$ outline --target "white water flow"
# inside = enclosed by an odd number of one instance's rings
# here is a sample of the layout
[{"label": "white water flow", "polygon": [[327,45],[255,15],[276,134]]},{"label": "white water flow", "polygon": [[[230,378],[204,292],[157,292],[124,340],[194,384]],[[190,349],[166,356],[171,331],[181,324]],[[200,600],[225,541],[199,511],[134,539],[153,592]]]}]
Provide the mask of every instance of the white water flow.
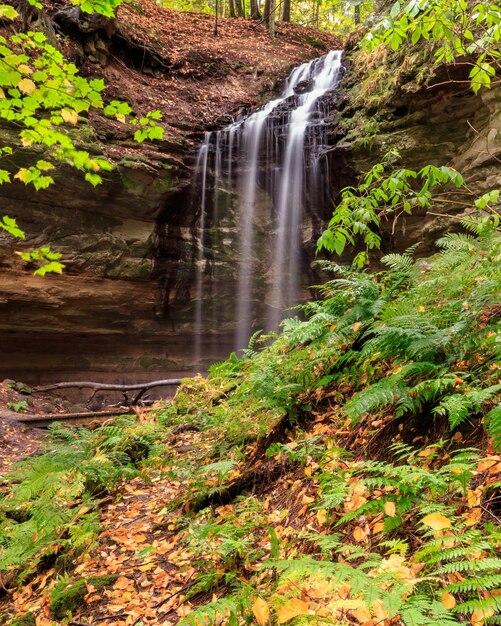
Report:
[{"label": "white water flow", "polygon": [[[305,159],[305,145],[306,135],[317,101],[337,83],[341,65],[340,61],[341,53],[333,50],[315,66],[311,79],[312,83],[311,89],[299,97],[298,106],[292,111],[287,130],[287,141],[276,205],[277,215],[277,233],[273,269],[272,290],[273,316],[271,320],[271,327],[276,328],[281,319],[284,309],[297,303],[297,297],[300,280],[301,247],[301,229],[304,195]],[[315,150],[311,150],[310,158],[316,159]],[[323,182],[317,179],[316,184]]]},{"label": "white water flow", "polygon": [[[283,309],[296,304],[300,298],[302,233],[303,214],[309,209],[307,195],[314,203],[317,189],[325,185],[319,165],[321,150],[327,141],[324,119],[330,107],[322,102],[322,97],[337,86],[341,73],[341,51],[332,51],[323,57],[301,65],[292,71],[280,96],[246,117],[241,118],[221,130],[206,134],[198,154],[195,176],[195,199],[199,206],[199,237],[196,286],[197,293],[195,359],[201,358],[201,341],[206,317],[208,332],[218,330],[219,309],[230,307],[230,302],[204,304],[204,276],[210,259],[204,256],[207,240],[204,230],[210,229],[212,250],[210,260],[213,282],[223,261],[218,261],[216,251],[222,244],[225,219],[229,213],[234,214],[234,226],[238,231],[235,242],[236,294],[232,326],[236,328],[234,349],[244,348],[255,328],[276,329],[283,316]],[[265,234],[271,238],[271,251],[264,262],[263,241]],[[264,284],[270,284],[270,293],[263,294]],[[204,315],[204,306],[212,312]],[[227,316],[224,323],[229,324]]]},{"label": "white water flow", "polygon": [[195,332],[195,352],[194,357],[196,362],[200,362],[202,357],[201,348],[203,329],[202,323],[203,313],[203,279],[204,271],[203,264],[205,252],[204,251],[204,238],[206,211],[206,195],[205,190],[207,186],[207,172],[209,149],[209,144],[211,137],[211,133],[206,132],[203,142],[199,149],[195,169],[195,177],[196,185],[200,187],[204,192],[201,197],[200,208],[200,220],[199,224],[200,232],[200,245],[197,254],[196,293]]}]

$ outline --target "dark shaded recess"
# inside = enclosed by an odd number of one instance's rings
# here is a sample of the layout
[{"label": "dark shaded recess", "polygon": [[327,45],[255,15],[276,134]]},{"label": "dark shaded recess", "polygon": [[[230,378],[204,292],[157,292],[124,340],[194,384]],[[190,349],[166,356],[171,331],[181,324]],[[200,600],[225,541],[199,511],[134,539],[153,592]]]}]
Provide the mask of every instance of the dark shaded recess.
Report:
[{"label": "dark shaded recess", "polygon": [[83,13],[79,7],[63,5],[58,9],[58,2],[54,2],[52,11],[47,14],[55,29],[77,41],[83,45],[86,37],[95,33],[107,46],[107,56],[118,58],[128,66],[141,71],[149,69],[168,73],[171,69],[175,69],[169,61],[151,46],[136,42],[127,34],[120,29],[120,25],[115,19],[111,19],[98,14],[91,14]]},{"label": "dark shaded recess", "polygon": [[190,287],[195,278],[194,260],[191,248],[183,235],[183,231],[187,228],[193,229],[192,223],[193,218],[187,209],[190,205],[190,196],[191,190],[187,189],[171,195],[158,214],[153,243],[153,268],[151,277],[158,282],[158,291],[157,306],[155,312],[156,319],[169,322],[172,330],[176,331],[177,311],[178,307],[186,305],[190,300]]},{"label": "dark shaded recess", "polygon": [[409,108],[406,106],[399,106],[394,109],[393,114],[394,117],[397,118],[405,117],[409,112]]}]

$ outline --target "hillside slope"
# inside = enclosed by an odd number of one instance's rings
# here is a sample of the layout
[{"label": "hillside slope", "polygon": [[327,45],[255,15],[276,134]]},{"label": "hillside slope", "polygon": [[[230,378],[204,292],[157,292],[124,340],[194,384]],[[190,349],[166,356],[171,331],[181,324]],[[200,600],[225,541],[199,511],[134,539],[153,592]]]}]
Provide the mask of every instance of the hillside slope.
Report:
[{"label": "hillside slope", "polygon": [[344,626],[494,624],[499,613],[501,438],[499,360],[499,288],[501,284],[499,236],[491,234],[481,239],[450,234],[440,244],[444,252],[432,260],[414,264],[409,255],[388,257],[389,272],[374,275],[335,269],[342,275],[326,287],[326,300],[308,305],[307,321],[287,320],[282,336],[264,349],[213,366],[208,378],[185,379],[173,402],[140,412],[138,420],[124,419],[91,432],[54,428],[50,453],[27,461],[8,477],[0,509],[3,622],[15,626],[106,623],[116,626],[181,623],[187,625],[331,623]]}]

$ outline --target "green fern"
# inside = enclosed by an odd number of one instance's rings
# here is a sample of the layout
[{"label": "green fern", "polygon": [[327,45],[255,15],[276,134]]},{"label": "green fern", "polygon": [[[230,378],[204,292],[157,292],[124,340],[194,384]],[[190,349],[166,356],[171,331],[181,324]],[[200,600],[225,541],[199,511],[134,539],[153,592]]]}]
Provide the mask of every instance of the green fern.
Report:
[{"label": "green fern", "polygon": [[482,410],[482,406],[493,397],[501,391],[501,384],[497,384],[483,389],[474,388],[462,394],[454,394],[445,397],[433,410],[436,414],[445,416],[448,418],[451,429],[453,429],[460,425],[469,415],[473,415],[478,413]]},{"label": "green fern", "polygon": [[495,448],[501,450],[501,403],[495,407],[488,412],[485,419],[487,429],[489,433],[493,440]]}]

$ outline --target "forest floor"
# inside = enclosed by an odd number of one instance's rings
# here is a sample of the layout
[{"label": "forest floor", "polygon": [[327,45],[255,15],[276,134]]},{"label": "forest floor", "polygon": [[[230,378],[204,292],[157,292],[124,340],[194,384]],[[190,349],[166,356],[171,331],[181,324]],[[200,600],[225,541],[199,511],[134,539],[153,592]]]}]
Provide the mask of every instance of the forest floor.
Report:
[{"label": "forest floor", "polygon": [[499,399],[499,237],[488,233],[483,239],[451,234],[442,253],[424,264],[399,256],[400,266],[378,276],[344,270],[344,278],[333,280],[327,300],[312,304],[306,321],[288,320],[281,335],[268,346],[211,366],[207,378],[184,379],[173,400],[116,419],[94,430],[53,427],[48,453],[33,456],[3,477],[0,516],[1,622],[12,626],[94,626],[215,625],[332,623],[338,626],[438,626],[494,624],[500,612],[501,426]]},{"label": "forest floor", "polygon": [[[0,476],[9,470],[13,464],[38,450],[42,441],[46,439],[44,432],[39,429],[27,426],[17,420],[20,415],[28,413],[43,413],[48,411],[55,412],[64,410],[61,401],[49,401],[44,397],[34,397],[30,394],[22,393],[3,381],[0,385]],[[28,390],[26,386],[20,385],[22,389]],[[12,380],[13,385],[17,384]]]},{"label": "forest floor", "polygon": [[[393,432],[392,418],[370,422],[355,430],[343,428],[340,415],[323,401],[323,410],[315,411],[291,430],[278,420],[266,435],[245,446],[246,461],[230,461],[231,469],[211,462],[225,432],[198,432],[185,423],[172,429],[160,465],[123,484],[118,498],[105,498],[101,507],[98,546],[65,564],[72,576],[62,575],[60,562],[42,570],[10,595],[9,610],[16,615],[32,615],[36,626],[106,624],[112,626],[171,625],[186,617],[190,624],[204,624],[210,615],[216,623],[231,623],[232,604],[217,606],[218,599],[230,595],[234,585],[254,585],[248,608],[256,623],[263,626],[273,609],[280,625],[301,616],[327,617],[329,623],[371,626],[397,624],[381,601],[369,606],[350,582],[337,583],[339,596],[331,595],[324,581],[283,583],[267,601],[258,599],[272,586],[279,572],[267,566],[271,555],[280,560],[319,558],[324,548],[338,536],[332,529],[334,517],[325,502],[325,458],[321,460],[321,441],[331,449],[328,472],[354,472],[341,506],[341,514],[351,519],[342,529],[348,561],[350,548],[359,555],[369,551],[381,539],[388,524],[397,517],[389,484],[384,508],[357,516],[351,514],[379,494],[354,476],[368,463],[385,462],[391,457],[387,442],[412,439],[420,452],[409,465],[417,474],[441,467],[454,456],[453,450],[475,444],[488,456],[475,461],[476,491],[469,491],[461,506],[463,522],[473,526],[479,522],[481,510],[475,506],[501,474],[501,456],[491,450],[480,428],[466,436],[447,437],[446,422],[430,433],[420,435],[404,428]],[[386,559],[383,572],[409,588],[418,584],[422,564],[406,562],[398,551]],[[143,423],[155,422],[159,407],[143,411]],[[216,608],[200,617],[187,617],[212,601]],[[392,532],[393,539],[411,535],[415,550],[423,541],[411,533]],[[192,471],[195,464],[208,467],[205,475],[194,481]],[[403,522],[411,528],[415,522],[412,511],[406,511]],[[345,456],[336,457],[337,444],[347,445]],[[198,393],[204,393],[202,381],[198,385]],[[368,575],[377,578],[377,567]]]},{"label": "forest floor", "polygon": [[30,426],[19,421],[22,415],[66,413],[70,407],[81,410],[81,406],[75,406],[63,399],[45,394],[32,394],[30,388],[22,383],[14,381],[5,381],[0,383],[0,476],[9,470],[15,463],[39,450],[42,442],[46,440],[47,436],[44,430]]},{"label": "forest floor", "polygon": [[[162,7],[152,0],[143,0],[139,3],[124,3],[118,11],[117,18],[112,27],[85,30],[79,34],[74,25],[57,18],[56,32],[61,33],[60,44],[66,56],[77,64],[84,75],[103,79],[107,85],[107,96],[128,101],[138,115],[153,110],[160,110],[164,116],[165,142],[178,143],[180,138],[226,121],[243,107],[251,107],[258,104],[276,88],[293,66],[341,47],[340,39],[332,34],[282,22],[277,23],[275,39],[271,40],[265,25],[255,21],[238,18],[220,18],[216,37],[213,16],[201,13],[173,11]],[[113,124],[105,117],[92,120],[104,144],[109,144],[110,133],[118,139],[127,137],[127,128],[119,123]],[[44,5],[48,15],[53,16],[68,8],[67,0],[46,1]]]}]

